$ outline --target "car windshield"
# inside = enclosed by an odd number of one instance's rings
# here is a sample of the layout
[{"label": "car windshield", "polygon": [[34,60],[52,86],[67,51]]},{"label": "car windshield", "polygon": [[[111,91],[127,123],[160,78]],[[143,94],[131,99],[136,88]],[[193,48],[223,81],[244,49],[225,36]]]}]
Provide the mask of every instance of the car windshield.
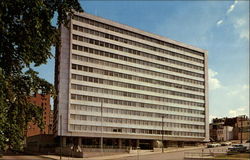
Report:
[{"label": "car windshield", "polygon": [[242,147],[244,145],[233,145],[233,147]]}]

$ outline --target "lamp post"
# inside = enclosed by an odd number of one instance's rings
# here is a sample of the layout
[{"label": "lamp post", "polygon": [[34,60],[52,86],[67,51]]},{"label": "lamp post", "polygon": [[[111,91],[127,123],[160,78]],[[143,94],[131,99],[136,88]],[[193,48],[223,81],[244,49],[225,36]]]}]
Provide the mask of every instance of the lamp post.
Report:
[{"label": "lamp post", "polygon": [[164,151],[164,142],[163,144],[164,136],[164,129],[163,131],[164,127],[163,129],[164,125],[164,116],[162,114],[162,154]]},{"label": "lamp post", "polygon": [[100,141],[101,148],[101,152],[103,155],[103,99],[101,102],[101,143]]},{"label": "lamp post", "polygon": [[241,119],[241,125],[240,129],[241,133],[241,138],[240,141],[242,145],[243,133],[243,121],[242,117],[243,119],[242,115],[240,121]]},{"label": "lamp post", "polygon": [[61,114],[59,118],[60,124],[60,160],[62,159],[62,116]]}]

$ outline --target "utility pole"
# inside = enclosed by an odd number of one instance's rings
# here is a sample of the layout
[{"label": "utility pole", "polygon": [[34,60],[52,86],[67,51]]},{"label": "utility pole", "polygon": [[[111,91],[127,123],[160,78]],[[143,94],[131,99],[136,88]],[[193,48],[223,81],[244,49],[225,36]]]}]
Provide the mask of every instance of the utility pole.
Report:
[{"label": "utility pole", "polygon": [[241,145],[242,143],[242,139],[243,137],[242,138],[243,134],[242,136],[243,132],[243,120],[241,115]]},{"label": "utility pole", "polygon": [[101,143],[100,141],[101,148],[101,152],[103,155],[103,99],[101,102]]},{"label": "utility pole", "polygon": [[164,129],[163,131],[164,127],[163,129],[164,125],[164,116],[162,114],[162,154],[164,151],[164,145],[163,141],[164,137]]},{"label": "utility pole", "polygon": [[61,114],[59,118],[60,124],[60,160],[62,159],[62,116]]},{"label": "utility pole", "polygon": [[224,126],[226,127],[226,140],[224,141],[228,141],[229,140],[228,137],[228,126]]}]

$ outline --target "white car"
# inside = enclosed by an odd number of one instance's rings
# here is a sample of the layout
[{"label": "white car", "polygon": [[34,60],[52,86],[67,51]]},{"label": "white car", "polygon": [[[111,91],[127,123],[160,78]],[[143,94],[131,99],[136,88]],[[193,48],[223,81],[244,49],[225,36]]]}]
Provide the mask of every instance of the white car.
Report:
[{"label": "white car", "polygon": [[208,148],[212,148],[222,146],[218,143],[212,143],[207,145]]}]

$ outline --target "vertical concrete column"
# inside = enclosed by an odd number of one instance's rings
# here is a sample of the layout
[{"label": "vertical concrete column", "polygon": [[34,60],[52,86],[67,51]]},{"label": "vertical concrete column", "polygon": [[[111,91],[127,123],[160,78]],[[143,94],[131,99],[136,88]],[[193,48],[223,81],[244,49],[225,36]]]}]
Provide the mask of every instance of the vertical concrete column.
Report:
[{"label": "vertical concrete column", "polygon": [[152,143],[153,147],[154,148],[160,148],[159,143],[159,141],[157,140],[153,140],[153,145]]},{"label": "vertical concrete column", "polygon": [[209,95],[208,91],[209,93],[208,88],[209,90],[208,85],[208,56],[207,52],[203,55],[205,56],[204,58],[205,74],[205,137],[204,142],[209,142],[209,135],[210,137],[209,132],[209,106],[208,102],[209,100],[208,95]]},{"label": "vertical concrete column", "polygon": [[116,139],[112,139],[112,145],[113,147],[116,146]]},{"label": "vertical concrete column", "polygon": [[184,147],[184,142],[183,141],[179,141],[178,143],[178,147]]},{"label": "vertical concrete column", "polygon": [[136,141],[136,147],[139,147],[139,144],[140,142],[138,138]]},{"label": "vertical concrete column", "polygon": [[78,145],[81,146],[82,144],[82,138],[80,136],[78,139]]},{"label": "vertical concrete column", "polygon": [[132,142],[130,138],[128,141],[129,145],[128,143],[130,150],[132,146]]},{"label": "vertical concrete column", "polygon": [[118,148],[121,149],[122,147],[122,139],[118,139]]},{"label": "vertical concrete column", "polygon": [[62,137],[62,147],[66,147],[66,137]]}]

